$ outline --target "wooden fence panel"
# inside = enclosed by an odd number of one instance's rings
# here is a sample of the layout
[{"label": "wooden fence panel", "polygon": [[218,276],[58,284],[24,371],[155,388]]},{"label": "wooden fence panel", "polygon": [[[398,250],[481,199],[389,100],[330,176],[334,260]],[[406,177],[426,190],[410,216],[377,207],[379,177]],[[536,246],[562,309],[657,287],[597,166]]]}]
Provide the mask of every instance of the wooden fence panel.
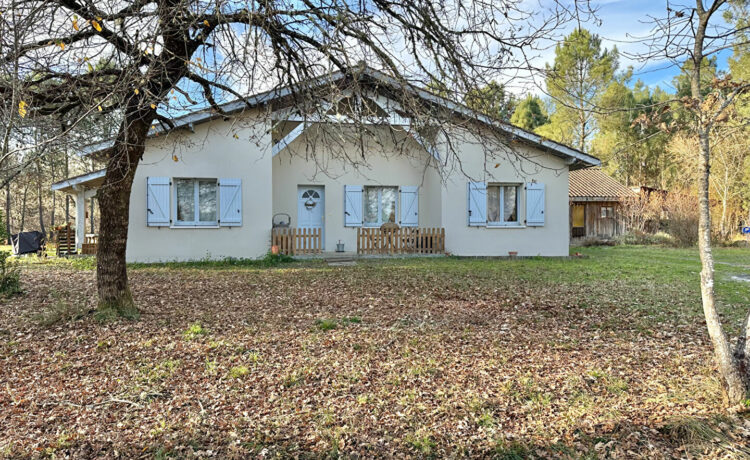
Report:
[{"label": "wooden fence panel", "polygon": [[322,252],[322,228],[274,228],[272,231],[272,245],[278,247],[280,253],[289,255],[304,254],[314,254]]},{"label": "wooden fence panel", "polygon": [[361,254],[404,254],[408,253],[435,254],[445,253],[445,228],[422,228],[404,227],[395,229],[365,228],[358,228],[357,235],[357,252]]}]

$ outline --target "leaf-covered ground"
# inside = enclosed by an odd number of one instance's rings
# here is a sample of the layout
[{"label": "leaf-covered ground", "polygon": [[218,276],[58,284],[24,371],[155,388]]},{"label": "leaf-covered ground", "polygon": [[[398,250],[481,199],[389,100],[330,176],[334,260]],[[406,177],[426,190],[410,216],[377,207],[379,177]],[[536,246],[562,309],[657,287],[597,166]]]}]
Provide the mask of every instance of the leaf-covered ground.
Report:
[{"label": "leaf-covered ground", "polygon": [[[24,294],[2,301],[0,308],[0,456],[82,458],[471,457],[522,458],[742,458],[750,455],[750,420],[723,415],[721,390],[713,367],[700,312],[697,257],[693,251],[621,247],[581,249],[588,258],[564,260],[477,260],[439,259],[367,260],[354,267],[328,267],[319,262],[296,262],[273,268],[215,264],[131,268],[132,292],[143,314],[140,320],[99,323],[87,312],[95,306],[95,274],[82,263],[25,264],[22,276]],[[743,310],[750,305],[750,283],[731,277],[750,273],[750,250],[719,250],[718,293],[728,328],[736,329]]]}]

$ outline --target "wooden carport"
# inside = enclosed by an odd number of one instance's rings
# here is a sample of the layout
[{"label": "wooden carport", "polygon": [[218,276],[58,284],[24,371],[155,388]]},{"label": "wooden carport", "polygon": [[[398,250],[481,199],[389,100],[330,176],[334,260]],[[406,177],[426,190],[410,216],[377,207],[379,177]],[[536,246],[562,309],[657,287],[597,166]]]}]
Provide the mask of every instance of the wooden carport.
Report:
[{"label": "wooden carport", "polygon": [[94,172],[84,174],[66,179],[52,184],[51,190],[58,191],[74,196],[76,210],[75,233],[75,247],[77,253],[91,252],[89,247],[87,251],[82,251],[84,243],[95,244],[97,235],[87,235],[85,231],[86,217],[86,201],[94,198],[98,189],[104,182],[104,178],[106,170],[102,169]]}]

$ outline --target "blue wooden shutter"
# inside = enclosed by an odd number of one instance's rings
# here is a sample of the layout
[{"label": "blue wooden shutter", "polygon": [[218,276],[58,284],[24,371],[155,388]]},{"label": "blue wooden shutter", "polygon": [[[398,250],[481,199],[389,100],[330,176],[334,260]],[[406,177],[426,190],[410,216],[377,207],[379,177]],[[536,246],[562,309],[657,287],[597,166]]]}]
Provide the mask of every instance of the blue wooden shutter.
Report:
[{"label": "blue wooden shutter", "polygon": [[219,201],[220,205],[219,222],[220,226],[242,226],[242,204],[241,179],[233,178],[219,178]]},{"label": "blue wooden shutter", "polygon": [[545,222],[545,218],[544,214],[545,210],[545,185],[538,183],[528,183],[526,186],[526,226],[544,226]]},{"label": "blue wooden shutter", "polygon": [[147,177],[147,226],[170,226],[170,177]]},{"label": "blue wooden shutter", "polygon": [[345,195],[344,199],[345,203],[345,209],[344,222],[346,227],[361,227],[363,223],[363,186],[359,185],[345,185]]},{"label": "blue wooden shutter", "polygon": [[400,189],[400,225],[406,227],[417,227],[419,222],[418,215],[419,208],[418,203],[418,186],[402,186]]},{"label": "blue wooden shutter", "polygon": [[468,182],[468,226],[486,226],[487,224],[486,214],[487,200],[487,186],[485,182]]}]

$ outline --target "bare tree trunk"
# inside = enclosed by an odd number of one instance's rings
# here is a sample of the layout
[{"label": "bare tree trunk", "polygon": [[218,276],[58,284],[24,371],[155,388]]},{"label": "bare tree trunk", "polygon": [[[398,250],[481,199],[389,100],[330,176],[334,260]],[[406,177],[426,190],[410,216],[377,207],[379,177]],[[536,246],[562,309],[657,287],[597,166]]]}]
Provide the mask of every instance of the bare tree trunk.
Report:
[{"label": "bare tree trunk", "polygon": [[[56,198],[57,194],[53,190],[52,196],[52,200],[50,220],[50,225],[53,230],[55,226],[56,208]],[[55,163],[55,156],[53,155],[49,158],[51,158],[50,164],[51,180],[53,184],[55,181],[55,171],[54,167]]]},{"label": "bare tree trunk", "polygon": [[[64,178],[70,177],[69,166],[69,159],[67,146],[65,146],[63,151],[64,157]],[[70,222],[70,198],[69,194],[65,194],[65,225],[68,225]],[[65,127],[63,123],[63,131],[65,131]]]},{"label": "bare tree trunk", "polygon": [[749,309],[742,326],[735,351],[735,357],[739,370],[740,376],[746,376],[750,375],[750,309]]},{"label": "bare tree trunk", "polygon": [[728,237],[728,232],[726,226],[727,202],[728,199],[725,194],[722,200],[722,212],[720,222],[720,234],[723,241]]},{"label": "bare tree trunk", "polygon": [[6,229],[8,240],[12,234],[11,223],[11,216],[10,218],[11,210],[11,202],[10,181],[6,186],[6,201],[5,205],[6,219]]},{"label": "bare tree trunk", "polygon": [[[95,233],[95,225],[94,212],[95,210],[94,197],[89,198],[89,215],[90,233]],[[92,173],[95,169],[94,160],[92,157],[91,162]]]},{"label": "bare tree trunk", "polygon": [[700,159],[701,171],[699,183],[699,251],[702,264],[701,279],[701,292],[703,308],[709,335],[713,346],[716,363],[725,383],[725,388],[730,406],[737,406],[745,400],[746,394],[746,387],[730,348],[729,341],[723,330],[720,317],[716,308],[714,284],[714,261],[711,244],[711,223],[709,193],[710,163],[710,143],[708,129],[700,129]]},{"label": "bare tree trunk", "polygon": [[[738,407],[745,401],[747,388],[745,379],[747,375],[741,375],[739,366],[730,349],[729,341],[723,329],[720,317],[716,307],[714,283],[714,261],[711,244],[711,220],[709,194],[711,157],[710,146],[710,132],[715,119],[709,118],[702,108],[698,108],[696,121],[700,152],[699,163],[699,230],[698,234],[699,252],[702,266],[701,277],[701,290],[702,302],[708,333],[713,346],[716,364],[724,382],[724,387],[730,407]],[[704,45],[708,23],[718,3],[712,3],[709,10],[704,9],[702,0],[696,0],[696,10],[698,17],[698,25],[695,31],[695,40],[691,57],[693,66],[690,83],[692,97],[696,102],[703,103],[704,99],[701,86],[701,72],[704,56]]]},{"label": "bare tree trunk", "polygon": [[38,210],[40,230],[42,233],[46,235],[46,232],[44,222],[43,194],[42,179],[42,173],[39,160],[37,163],[37,184],[38,206]]},{"label": "bare tree trunk", "polygon": [[133,302],[129,288],[126,266],[126,251],[129,215],[130,194],[137,165],[145,150],[145,141],[149,124],[138,118],[133,119],[126,116],[108,160],[104,184],[99,190],[98,199],[100,214],[100,233],[97,254],[97,282],[100,312],[109,311],[128,317],[138,317],[138,311]]},{"label": "bare tree trunk", "polygon": [[27,204],[28,186],[27,182],[24,186],[24,192],[23,190],[22,200],[21,215],[19,231],[23,232],[25,228],[25,220]]}]

